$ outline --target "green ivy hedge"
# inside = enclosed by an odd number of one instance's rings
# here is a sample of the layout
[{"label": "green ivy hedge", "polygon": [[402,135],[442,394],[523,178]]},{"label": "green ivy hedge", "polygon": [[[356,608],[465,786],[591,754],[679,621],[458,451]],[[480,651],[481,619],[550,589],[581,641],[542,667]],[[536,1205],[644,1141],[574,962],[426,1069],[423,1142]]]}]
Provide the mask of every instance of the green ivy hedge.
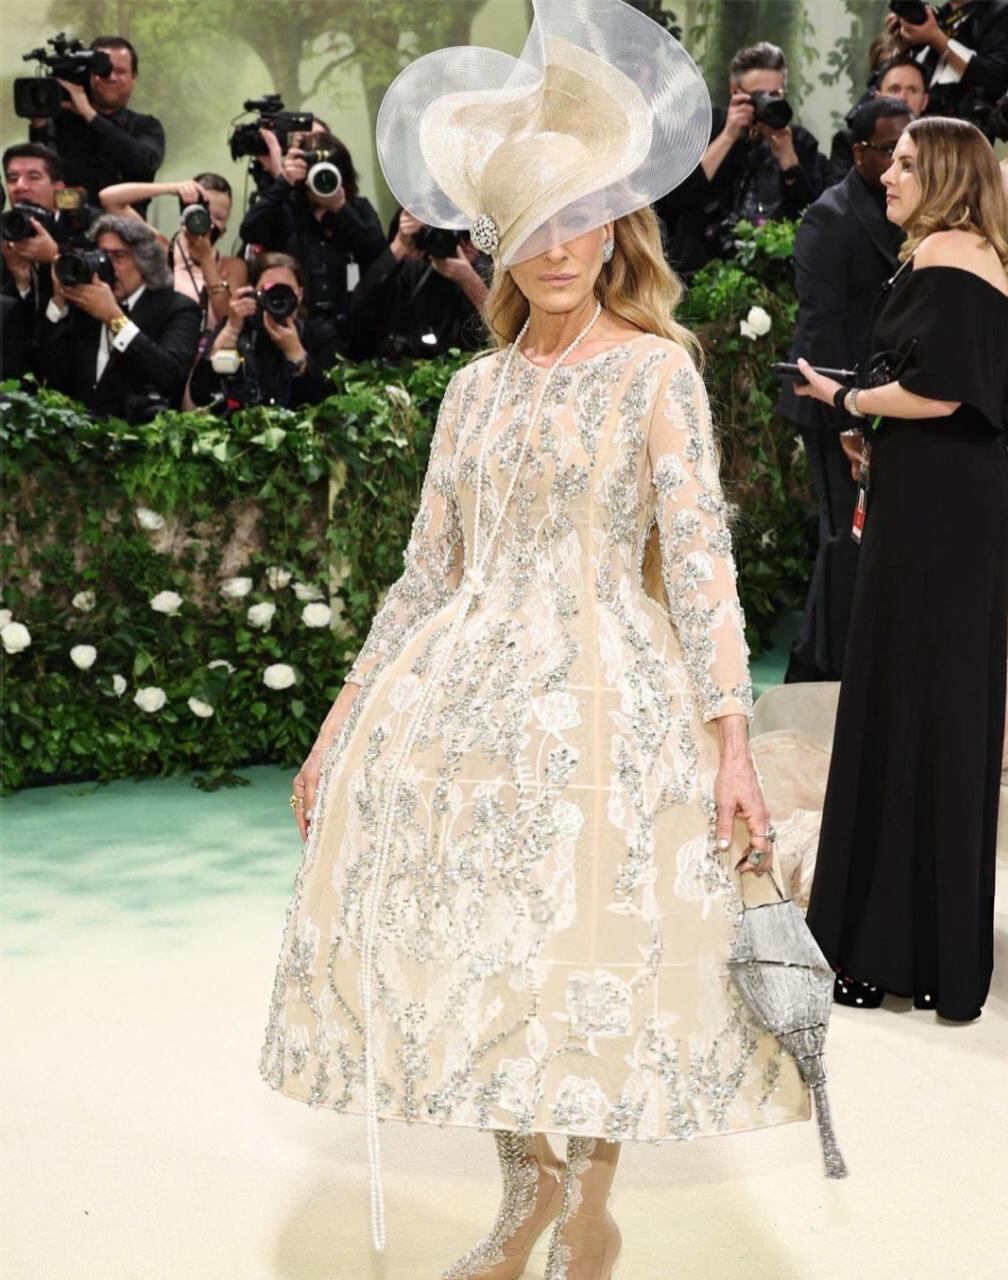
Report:
[{"label": "green ivy hedge", "polygon": [[[462,356],[438,361],[336,366],[329,398],[310,410],[249,409],[223,423],[202,414],[170,413],[143,427],[91,420],[81,408],[50,390],[31,394],[8,384],[0,398],[3,535],[0,545],[3,707],[1,785],[5,791],[47,778],[90,776],[100,779],[203,770],[202,786],[234,779],[234,767],[253,762],[300,763],[362,640],[382,592],[396,576],[418,497],[437,405]],[[738,262],[705,268],[690,295],[687,320],[701,330],[709,351],[708,381],[723,427],[722,446],[729,492],[738,509],[736,529],[750,640],[757,647],[779,609],[800,603],[810,562],[810,496],[790,428],[772,416],[773,381],[765,367],[786,349],[795,307],[789,280],[790,230],[743,231]],[[739,328],[752,306],[764,307],[772,326],[764,336],[745,338]]]}]

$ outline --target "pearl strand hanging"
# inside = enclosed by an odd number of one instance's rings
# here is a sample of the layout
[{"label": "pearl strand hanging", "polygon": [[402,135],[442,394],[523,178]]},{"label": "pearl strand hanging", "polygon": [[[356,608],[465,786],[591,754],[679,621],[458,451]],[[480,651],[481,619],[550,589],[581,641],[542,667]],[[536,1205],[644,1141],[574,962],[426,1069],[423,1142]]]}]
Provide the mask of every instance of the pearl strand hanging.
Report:
[{"label": "pearl strand hanging", "polygon": [[530,324],[527,319],[508,351],[497,380],[491,414],[486,423],[478,457],[472,556],[463,576],[458,599],[465,605],[457,611],[429,675],[415,715],[401,743],[385,783],[383,816],[369,899],[365,912],[361,951],[360,980],[365,1068],[366,1121],[372,1237],[376,1251],[384,1252],[386,1240],[378,1113],[377,1085],[373,1047],[373,1018],[375,987],[374,948],[378,921],[380,893],[391,844],[392,821],[401,772],[449,660],[473,600],[485,590],[484,568],[510,503],[533,429],[556,371],[593,328],[601,313],[601,304],[596,302],[595,313],[584,327],[550,367],[529,417],[529,422],[502,502],[488,538],[480,550],[483,469],[490,429],[499,412],[501,399],[518,347]]}]

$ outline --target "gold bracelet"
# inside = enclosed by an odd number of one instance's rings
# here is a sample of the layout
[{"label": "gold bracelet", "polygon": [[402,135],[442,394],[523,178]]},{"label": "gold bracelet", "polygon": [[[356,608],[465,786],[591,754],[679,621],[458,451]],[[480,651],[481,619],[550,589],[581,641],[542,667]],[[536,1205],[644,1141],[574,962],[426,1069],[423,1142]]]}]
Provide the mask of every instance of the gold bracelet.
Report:
[{"label": "gold bracelet", "polygon": [[208,293],[214,293],[223,291],[226,292],[230,292],[230,287],[226,282],[222,282],[215,285],[208,285],[207,287]]}]

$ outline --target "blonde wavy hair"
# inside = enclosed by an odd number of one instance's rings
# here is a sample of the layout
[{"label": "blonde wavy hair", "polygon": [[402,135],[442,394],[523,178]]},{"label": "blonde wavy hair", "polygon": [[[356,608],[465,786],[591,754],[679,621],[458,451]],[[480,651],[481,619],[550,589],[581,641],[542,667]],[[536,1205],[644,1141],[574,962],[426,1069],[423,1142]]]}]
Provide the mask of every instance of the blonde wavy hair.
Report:
[{"label": "blonde wavy hair", "polygon": [[[674,319],[674,312],[684,294],[684,287],[665,259],[658,219],[651,208],[645,207],[614,221],[615,252],[611,261],[603,266],[595,285],[594,293],[606,311],[649,333],[672,340],[687,351],[698,368],[702,367],[702,352],[699,342],[690,330]],[[505,347],[514,341],[529,314],[529,304],[509,272],[497,270],[483,309],[484,321],[498,349]]]},{"label": "blonde wavy hair", "polygon": [[1008,202],[1002,182],[1001,172],[991,144],[979,129],[967,121],[943,117],[924,117],[911,122],[906,130],[916,146],[916,171],[921,199],[906,225],[906,238],[900,252],[901,260],[907,260],[927,236],[939,231],[954,230],[971,231],[983,237],[995,250],[1004,266],[1008,270]]},{"label": "blonde wavy hair", "polygon": [[[672,340],[685,349],[698,369],[703,368],[703,353],[699,341],[689,329],[675,320],[674,313],[686,290],[665,259],[658,219],[648,206],[614,221],[615,254],[609,264],[604,263],[593,292],[606,311],[649,333]],[[483,309],[484,319],[498,349],[506,347],[516,338],[529,313],[529,303],[507,271],[497,271]],[[646,543],[642,567],[642,581],[647,594],[668,609],[668,601],[664,586],[656,524],[652,526]]]}]

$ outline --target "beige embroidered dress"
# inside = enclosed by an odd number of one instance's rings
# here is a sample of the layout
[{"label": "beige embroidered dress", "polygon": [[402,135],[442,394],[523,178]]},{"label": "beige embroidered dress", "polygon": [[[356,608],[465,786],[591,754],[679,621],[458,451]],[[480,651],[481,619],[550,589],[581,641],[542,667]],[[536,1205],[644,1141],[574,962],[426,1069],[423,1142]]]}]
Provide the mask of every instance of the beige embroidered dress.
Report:
[{"label": "beige embroidered dress", "polygon": [[[290,905],[260,1066],[269,1084],[308,1103],[356,1113],[367,1109],[364,992],[371,993],[372,1103],[383,1118],[622,1139],[684,1139],[808,1117],[808,1097],[793,1063],[743,1010],[728,980],[726,959],[741,903],[712,840],[718,715],[751,709],[747,657],[705,388],[685,352],[670,340],[643,335],[554,373],[482,584],[462,582],[472,543],[480,449],[486,436],[481,525],[487,540],[546,371],[515,355],[495,420],[490,420],[504,355],[482,357],[454,375],[441,406],[421,502],[399,581],[390,589],[350,677],[363,685],[324,767],[316,821]],[[646,542],[657,528],[668,609],[645,593],[641,576]]]}]

